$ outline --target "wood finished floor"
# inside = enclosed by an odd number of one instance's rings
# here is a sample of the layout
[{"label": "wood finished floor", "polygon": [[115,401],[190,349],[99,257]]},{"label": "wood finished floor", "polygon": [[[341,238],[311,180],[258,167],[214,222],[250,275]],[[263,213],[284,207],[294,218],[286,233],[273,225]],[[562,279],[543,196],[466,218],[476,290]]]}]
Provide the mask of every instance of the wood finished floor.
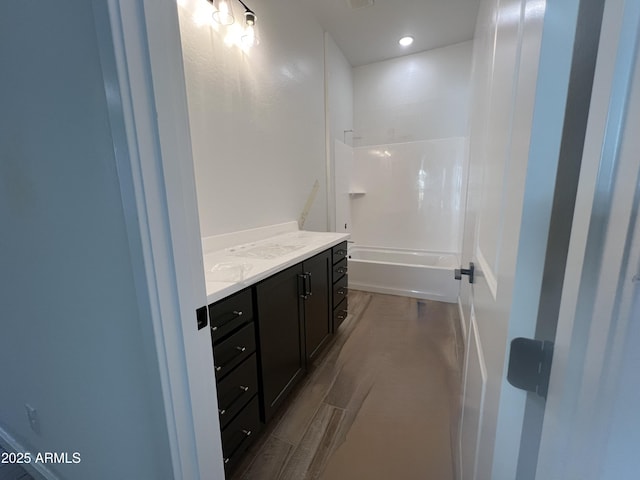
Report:
[{"label": "wood finished floor", "polygon": [[463,354],[457,307],[451,304],[369,293],[352,290],[349,294],[349,314],[330,346],[311,368],[305,380],[246,456],[232,480],[309,479],[338,480],[356,479],[449,480],[454,479],[453,444],[459,416],[461,363]]}]

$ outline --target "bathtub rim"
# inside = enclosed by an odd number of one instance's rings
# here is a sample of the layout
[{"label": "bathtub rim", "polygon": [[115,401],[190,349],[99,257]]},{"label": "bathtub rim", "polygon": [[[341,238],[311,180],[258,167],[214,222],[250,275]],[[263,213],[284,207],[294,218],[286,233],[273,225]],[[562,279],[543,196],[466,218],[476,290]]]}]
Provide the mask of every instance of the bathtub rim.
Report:
[{"label": "bathtub rim", "polygon": [[[426,250],[399,248],[376,246],[362,245],[355,243],[350,243],[347,249],[347,255],[348,261],[352,261],[366,263],[371,263],[387,265],[396,265],[415,268],[444,269],[454,270],[460,264],[459,259],[459,253],[454,252]],[[404,263],[375,260],[351,259],[351,251],[360,249],[367,251],[374,251],[378,250],[410,254],[441,256],[453,258],[453,264],[450,266],[444,266],[409,263]]]}]

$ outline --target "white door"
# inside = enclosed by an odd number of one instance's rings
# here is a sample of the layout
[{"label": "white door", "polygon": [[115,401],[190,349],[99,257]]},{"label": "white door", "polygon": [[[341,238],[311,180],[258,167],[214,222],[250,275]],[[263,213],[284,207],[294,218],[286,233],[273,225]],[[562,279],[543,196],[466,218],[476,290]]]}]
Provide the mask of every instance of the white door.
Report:
[{"label": "white door", "polygon": [[481,7],[474,48],[473,101],[469,150],[469,181],[462,260],[465,269],[471,261],[476,265],[475,282],[471,285],[463,278],[461,288],[461,307],[466,333],[466,345],[463,406],[460,434],[458,477],[464,480],[515,479],[516,475],[526,393],[510,386],[504,377],[509,340],[521,336],[533,338],[543,280],[543,273],[564,119],[579,2],[575,0],[560,0],[548,3],[540,0],[485,0]]},{"label": "white door", "polygon": [[574,217],[556,338],[548,399],[546,404],[536,480],[570,479],[605,480],[640,478],[640,414],[640,378],[638,374],[640,333],[640,226],[638,216],[640,197],[640,57],[640,1],[606,0],[597,66],[590,114],[576,205],[585,206]]}]

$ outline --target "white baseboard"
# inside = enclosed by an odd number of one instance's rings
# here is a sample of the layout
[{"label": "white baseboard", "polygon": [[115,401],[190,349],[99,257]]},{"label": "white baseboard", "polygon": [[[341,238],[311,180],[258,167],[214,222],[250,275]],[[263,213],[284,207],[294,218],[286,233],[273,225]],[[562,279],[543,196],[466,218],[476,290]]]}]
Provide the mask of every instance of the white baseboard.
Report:
[{"label": "white baseboard", "polygon": [[[52,472],[42,463],[31,463],[29,464],[24,464],[20,465],[24,470],[36,480],[62,480],[57,475]],[[18,453],[19,452],[28,452],[29,450],[24,447],[4,430],[0,426],[0,444],[6,451]],[[35,452],[30,452],[32,457],[35,458]]]}]

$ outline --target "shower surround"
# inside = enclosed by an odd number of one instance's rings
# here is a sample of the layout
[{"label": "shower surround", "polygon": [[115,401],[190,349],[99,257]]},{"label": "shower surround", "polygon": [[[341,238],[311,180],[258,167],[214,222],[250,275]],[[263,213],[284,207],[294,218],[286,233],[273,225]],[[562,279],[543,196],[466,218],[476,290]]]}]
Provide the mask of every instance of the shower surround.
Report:
[{"label": "shower surround", "polygon": [[[451,302],[457,299],[457,283],[453,278],[453,270],[459,263],[458,256],[461,233],[465,178],[464,165],[466,138],[453,138],[354,149],[352,177],[351,223],[354,242],[350,252],[350,286],[357,289]],[[444,258],[446,262],[434,260]]]},{"label": "shower surround", "polygon": [[[354,135],[351,155],[336,156],[336,160],[348,162],[349,182],[349,200],[346,214],[337,209],[337,218],[349,218],[353,243],[350,273],[350,287],[371,291],[456,302],[458,284],[453,279],[453,270],[458,263],[466,196],[469,81],[471,62],[471,42],[465,42],[442,48],[354,68]],[[440,257],[448,259],[445,263],[430,261]]]}]

